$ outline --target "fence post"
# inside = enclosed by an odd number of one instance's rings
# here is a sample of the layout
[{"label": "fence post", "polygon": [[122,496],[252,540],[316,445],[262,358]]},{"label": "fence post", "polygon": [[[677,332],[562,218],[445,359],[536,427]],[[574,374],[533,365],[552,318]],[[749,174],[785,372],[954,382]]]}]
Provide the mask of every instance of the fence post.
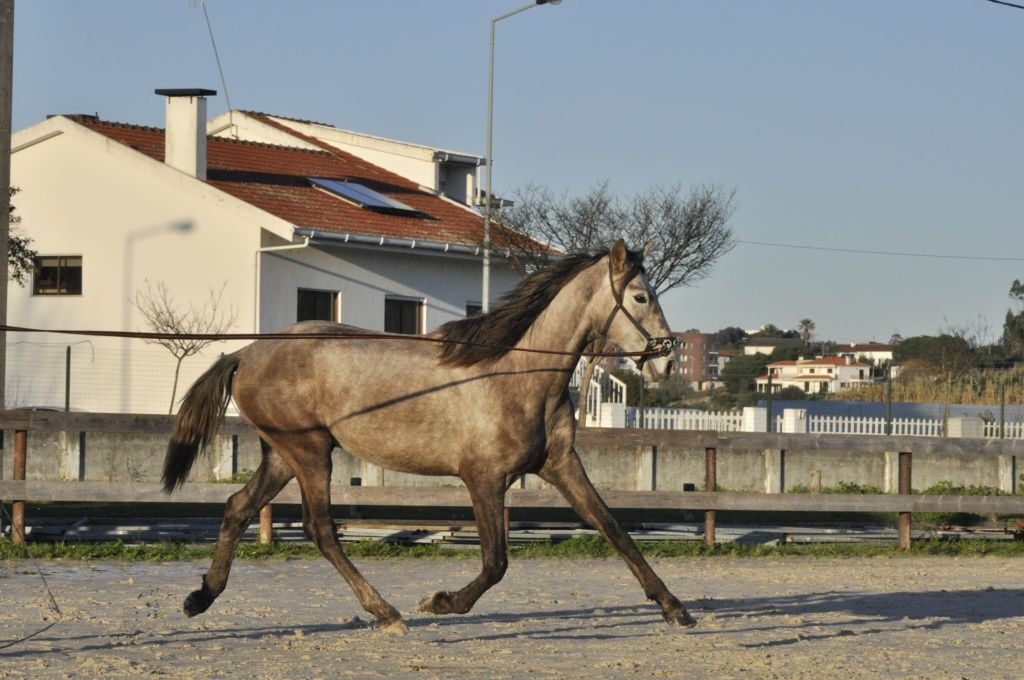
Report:
[{"label": "fence post", "polygon": [[1016,456],[1012,455],[999,454],[997,458],[998,474],[998,486],[999,490],[1012,495],[1016,493],[1017,486],[1016,482],[1017,472]]},{"label": "fence post", "polygon": [[884,469],[883,492],[887,494],[899,494],[898,475],[899,466],[898,459],[899,453],[895,451],[884,451]]},{"label": "fence post", "polygon": [[[707,447],[705,451],[705,465],[706,469],[705,492],[713,492],[717,491],[717,449],[714,447]],[[716,513],[713,509],[705,511],[705,543],[709,546],[714,546],[716,541]]]},{"label": "fence post", "polygon": [[784,493],[785,487],[785,449],[768,449],[764,451],[765,471],[765,493]]},{"label": "fence post", "polygon": [[[17,430],[15,434],[12,476],[14,481],[24,481],[26,477],[27,431]],[[16,545],[25,545],[25,500],[15,500],[12,504],[12,542]]]},{"label": "fence post", "polygon": [[638,451],[637,490],[656,490],[657,446],[643,447]]},{"label": "fence post", "polygon": [[[901,452],[899,454],[899,470],[898,477],[899,495],[908,496],[912,493],[911,484],[911,452]],[[906,551],[911,548],[911,512],[899,512],[898,525],[898,549]]]},{"label": "fence post", "polygon": [[259,543],[263,545],[270,545],[272,542],[272,507],[269,503],[260,510],[259,518],[260,522],[259,527]]},{"label": "fence post", "polygon": [[65,403],[64,412],[70,412],[71,371],[71,345],[66,346],[65,361]]}]

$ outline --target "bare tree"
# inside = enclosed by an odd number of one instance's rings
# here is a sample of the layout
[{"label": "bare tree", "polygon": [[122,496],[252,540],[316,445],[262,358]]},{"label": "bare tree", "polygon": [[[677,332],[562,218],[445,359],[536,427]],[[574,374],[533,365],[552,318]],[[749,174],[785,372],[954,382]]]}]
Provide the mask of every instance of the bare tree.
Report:
[{"label": "bare tree", "polygon": [[[215,335],[227,332],[234,324],[237,318],[237,309],[223,307],[223,297],[226,281],[218,290],[210,289],[208,299],[204,305],[198,308],[190,304],[186,310],[180,309],[168,290],[166,284],[160,280],[155,283],[145,280],[145,290],[136,291],[134,305],[153,332],[174,335],[203,334]],[[175,357],[176,361],[169,413],[173,413],[181,365],[184,359],[198,353],[216,340],[206,339],[189,339],[177,337],[168,337],[146,341],[164,347]]]},{"label": "bare tree", "polygon": [[[646,248],[644,263],[648,282],[660,294],[679,286],[690,285],[708,276],[715,262],[733,248],[734,242],[728,223],[733,211],[733,194],[707,185],[695,187],[685,194],[680,185],[650,188],[629,197],[614,196],[606,180],[579,196],[557,196],[548,189],[531,184],[514,192],[514,204],[500,212],[502,224],[529,239],[506,239],[506,245],[514,266],[524,271],[545,263],[553,248],[566,252],[585,251],[607,246],[619,237],[635,247]],[[587,394],[595,363],[591,360],[583,377],[580,392],[580,426],[585,428]]]},{"label": "bare tree", "polygon": [[650,188],[628,197],[613,195],[606,180],[579,196],[557,196],[548,189],[531,184],[514,192],[514,205],[502,210],[500,218],[504,224],[533,239],[510,244],[513,262],[525,269],[543,262],[552,247],[565,252],[582,251],[606,246],[620,237],[635,247],[648,247],[645,267],[650,284],[659,294],[676,287],[690,285],[708,276],[717,260],[732,249],[734,241],[728,222],[732,214],[734,193],[704,184],[685,192],[680,185]]}]

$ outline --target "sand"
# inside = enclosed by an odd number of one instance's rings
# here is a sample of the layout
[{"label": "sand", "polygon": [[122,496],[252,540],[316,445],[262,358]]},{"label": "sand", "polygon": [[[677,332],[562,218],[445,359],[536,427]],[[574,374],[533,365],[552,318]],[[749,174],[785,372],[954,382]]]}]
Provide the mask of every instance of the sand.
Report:
[{"label": "sand", "polygon": [[[0,651],[0,678],[366,678],[385,677],[454,678],[584,677],[789,678],[1024,678],[1024,561],[1011,558],[884,558],[854,559],[766,558],[751,559],[693,558],[655,561],[655,568],[699,620],[698,628],[683,630],[665,624],[622,563],[616,560],[515,560],[506,577],[465,617],[443,617],[415,613],[416,601],[431,591],[461,586],[477,573],[475,560],[361,560],[357,565],[406,618],[409,634],[400,638],[378,631],[329,564],[321,560],[237,562],[226,592],[207,613],[189,620],[181,614],[181,599],[198,584],[206,563],[139,564],[47,562],[42,565],[63,613],[62,622],[34,639]],[[39,577],[23,562],[0,564],[0,643],[26,635],[53,618]]]}]

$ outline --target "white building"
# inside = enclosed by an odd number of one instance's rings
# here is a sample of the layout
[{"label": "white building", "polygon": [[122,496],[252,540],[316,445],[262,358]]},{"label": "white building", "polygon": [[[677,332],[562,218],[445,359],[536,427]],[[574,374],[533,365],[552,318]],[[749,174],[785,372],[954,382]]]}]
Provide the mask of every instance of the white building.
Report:
[{"label": "white building", "polygon": [[[206,136],[206,90],[160,90],[166,98],[167,130],[105,121],[93,116],[56,116],[13,134],[12,184],[21,189],[15,205],[40,259],[30,285],[10,288],[8,318],[11,325],[44,329],[149,330],[132,302],[147,285],[165,284],[180,308],[201,307],[211,290],[223,290],[223,305],[237,315],[231,332],[268,332],[305,318],[325,318],[376,330],[421,333],[477,310],[481,302],[482,217],[462,201],[437,195],[455,176],[471,195],[473,181],[452,170],[443,154],[434,155],[434,185],[401,175],[304,132],[281,130],[279,137]],[[79,411],[167,412],[175,363],[166,349],[136,340],[29,333],[8,333],[7,407],[64,406],[66,347],[71,347],[70,407]],[[182,384],[187,385],[218,355],[244,343],[218,342],[183,365]],[[515,284],[517,277],[504,260],[492,259],[492,293],[495,297]],[[234,121],[251,121],[257,128],[257,116],[235,113]],[[497,226],[492,236],[500,249],[505,233]]]},{"label": "white building", "polygon": [[241,111],[230,111],[210,121],[207,131],[209,135],[319,150],[325,145],[344,151],[415,182],[423,189],[466,205],[477,204],[477,169],[485,163],[485,158],[475,155],[374,136],[342,129],[326,124],[255,112]]},{"label": "white building", "polygon": [[756,377],[757,391],[767,392],[770,375],[773,394],[789,387],[795,387],[809,394],[817,394],[824,393],[833,394],[843,389],[872,382],[871,366],[842,357],[831,356],[822,358],[790,360],[768,363],[768,375]]},{"label": "white building", "polygon": [[869,362],[876,367],[880,367],[886,364],[891,364],[893,360],[893,345],[871,342],[865,343],[847,343],[839,344],[836,348],[836,352],[839,356],[847,357],[852,360]]}]

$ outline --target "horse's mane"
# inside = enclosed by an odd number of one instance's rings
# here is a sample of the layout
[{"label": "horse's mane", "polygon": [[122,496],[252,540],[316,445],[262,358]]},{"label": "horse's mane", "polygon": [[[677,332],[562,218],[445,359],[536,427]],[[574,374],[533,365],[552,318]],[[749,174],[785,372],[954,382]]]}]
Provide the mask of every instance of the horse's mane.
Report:
[{"label": "horse's mane", "polygon": [[[610,252],[605,249],[595,252],[583,252],[570,255],[524,278],[517,287],[502,296],[488,313],[461,320],[449,322],[439,327],[437,333],[446,341],[441,350],[441,363],[463,366],[502,357],[519,341],[530,326],[566,284],[581,272],[594,264]],[[639,263],[638,255],[630,251],[629,258],[635,266]]]}]

